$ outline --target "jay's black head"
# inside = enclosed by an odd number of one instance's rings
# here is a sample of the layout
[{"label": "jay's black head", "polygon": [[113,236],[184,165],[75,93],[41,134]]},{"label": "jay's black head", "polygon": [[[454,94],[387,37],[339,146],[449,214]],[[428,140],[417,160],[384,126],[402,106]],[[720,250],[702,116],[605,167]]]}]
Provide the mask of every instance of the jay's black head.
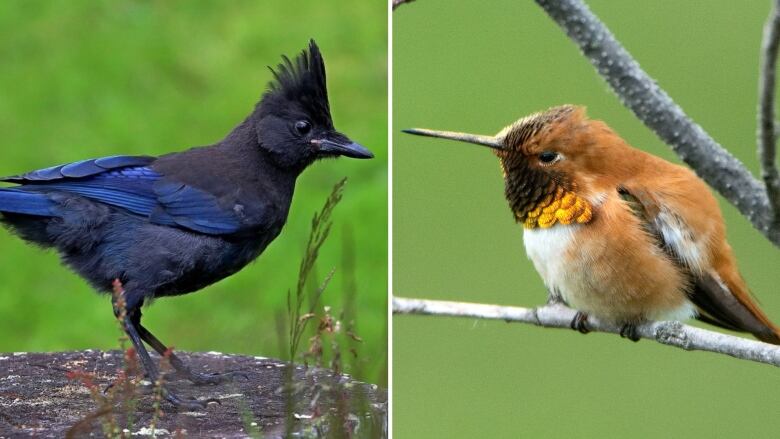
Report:
[{"label": "jay's black head", "polygon": [[320,158],[342,156],[357,158],[373,158],[373,153],[334,129],[327,95],[325,67],[322,56],[315,42],[311,40],[308,49],[303,51],[294,61],[285,56],[276,69],[271,69],[274,79],[260,101],[252,117],[257,133],[260,147],[268,151],[279,165],[293,169],[302,169]]}]

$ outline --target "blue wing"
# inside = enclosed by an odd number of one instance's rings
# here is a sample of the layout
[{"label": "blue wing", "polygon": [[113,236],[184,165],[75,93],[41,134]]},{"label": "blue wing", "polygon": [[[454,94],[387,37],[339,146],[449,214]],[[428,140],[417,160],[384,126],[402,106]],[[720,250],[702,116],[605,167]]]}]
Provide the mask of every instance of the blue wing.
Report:
[{"label": "blue wing", "polygon": [[39,216],[56,216],[55,208],[57,206],[45,194],[33,193],[17,188],[0,188],[0,213],[12,213]]},{"label": "blue wing", "polygon": [[63,192],[75,194],[119,208],[149,219],[152,223],[181,227],[202,233],[217,235],[234,233],[239,230],[240,221],[231,208],[222,207],[214,195],[168,178],[149,167],[155,158],[143,157],[114,156],[100,159],[88,160],[44,169],[17,176],[0,179],[4,181],[23,184],[16,187],[0,189],[0,212],[7,212],[43,216],[56,216],[57,204],[45,194],[53,192]]},{"label": "blue wing", "polygon": [[144,156],[111,156],[102,158],[86,160],[52,167],[29,172],[21,175],[0,178],[1,181],[24,184],[34,184],[62,180],[87,177],[97,175],[111,170],[137,166],[149,166],[155,159],[154,157]]}]

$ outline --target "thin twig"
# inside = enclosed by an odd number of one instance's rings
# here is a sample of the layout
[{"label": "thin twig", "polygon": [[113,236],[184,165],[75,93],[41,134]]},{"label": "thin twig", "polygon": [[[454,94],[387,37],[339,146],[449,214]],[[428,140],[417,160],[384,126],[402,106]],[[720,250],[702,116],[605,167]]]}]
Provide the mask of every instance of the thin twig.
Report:
[{"label": "thin twig", "polygon": [[68,439],[80,437],[84,437],[81,435],[88,432],[92,422],[112,413],[113,408],[111,405],[107,405],[100,408],[96,411],[88,415],[71,426],[66,433],[65,439]]},{"label": "thin twig", "polygon": [[625,106],[632,110],[640,120],[674,150],[677,155],[696,171],[698,175],[736,207],[760,231],[776,246],[780,246],[780,228],[775,225],[768,197],[763,184],[752,176],[745,166],[708,135],[701,126],[692,121],[638,64],[602,22],[592,12],[582,0],[535,0],[579,47],[583,54],[607,82]]},{"label": "thin twig", "polygon": [[759,83],[758,140],[758,151],[762,172],[773,214],[774,225],[780,225],[780,178],[776,163],[777,125],[775,121],[775,90],[777,57],[780,44],[780,0],[775,0],[763,30],[762,50]]},{"label": "thin twig", "polygon": [[[686,350],[697,350],[723,354],[740,359],[768,364],[780,367],[780,346],[765,343],[689,326],[679,322],[660,321],[646,323],[637,327],[637,333],[640,337]],[[576,311],[559,304],[547,305],[535,308],[527,308],[445,301],[393,297],[393,313],[489,319],[532,324],[537,326],[551,328],[569,328]],[[620,327],[588,317],[588,327],[595,332],[620,333]]]}]

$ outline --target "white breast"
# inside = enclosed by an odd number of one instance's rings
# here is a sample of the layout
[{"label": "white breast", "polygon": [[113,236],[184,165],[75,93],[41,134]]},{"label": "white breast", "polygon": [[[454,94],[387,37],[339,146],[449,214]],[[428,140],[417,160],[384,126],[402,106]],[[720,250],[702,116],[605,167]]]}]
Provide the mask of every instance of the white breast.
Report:
[{"label": "white breast", "polygon": [[[543,280],[550,294],[560,295],[564,302],[573,308],[606,319],[613,319],[620,324],[637,318],[683,320],[693,316],[694,309],[676,283],[648,279],[635,285],[628,285],[622,280],[627,270],[632,270],[641,262],[631,257],[638,252],[615,247],[619,242],[610,241],[588,246],[578,240],[583,228],[589,225],[556,225],[549,228],[524,229],[524,243],[528,257]],[[660,306],[645,306],[653,302],[641,298],[646,295],[676,298]],[[611,258],[623,258],[620,264],[616,264],[609,270],[593,268],[593,264],[602,264]],[[665,232],[673,243],[682,242],[675,234],[677,229]],[[627,301],[615,300],[616,297],[633,297],[641,300]],[[696,254],[690,253],[684,256],[695,261]],[[634,287],[628,291],[624,289]]]},{"label": "white breast", "polygon": [[542,228],[524,229],[524,243],[528,257],[533,263],[535,268],[542,278],[545,284],[551,293],[555,292],[565,294],[561,289],[560,281],[566,278],[568,274],[564,260],[564,255],[570,247],[574,239],[574,234],[581,225],[557,225],[550,228]]}]

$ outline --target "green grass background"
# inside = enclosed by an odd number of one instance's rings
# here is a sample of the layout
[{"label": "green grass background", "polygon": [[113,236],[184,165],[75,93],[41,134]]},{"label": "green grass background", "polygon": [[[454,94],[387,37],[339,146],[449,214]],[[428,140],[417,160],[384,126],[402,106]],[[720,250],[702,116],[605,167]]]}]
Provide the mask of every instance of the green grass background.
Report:
[{"label": "green grass background", "polygon": [[[332,111],[336,127],[372,150],[377,158],[368,162],[344,159],[319,162],[300,177],[286,229],[257,262],[237,274],[197,294],[157,301],[145,313],[146,326],[177,349],[281,356],[274,315],[286,308],[286,292],[296,284],[298,267],[314,212],[320,209],[333,185],[344,175],[349,178],[342,203],[335,209],[333,234],[323,248],[318,270],[320,276],[341,264],[344,233],[351,233],[356,243],[357,333],[364,338],[356,364],[359,379],[386,384],[387,184],[387,13],[383,1],[288,2],[284,1],[20,1],[0,1],[0,176],[82,159],[117,154],[155,155],[218,141],[250,112],[272,76],[265,66],[278,64],[281,54],[295,56],[315,37],[326,59]],[[97,297],[81,279],[59,265],[56,255],[35,250],[3,230],[0,234],[0,351],[42,351],[117,347],[118,331],[107,296]],[[322,301],[339,313],[345,276],[337,272]]]},{"label": "green grass background", "polygon": [[[521,227],[515,224],[503,198],[503,184],[496,158],[479,146],[401,135],[401,128],[423,127],[491,134],[523,115],[563,103],[585,104],[591,117],[604,120],[633,145],[678,163],[668,148],[626,110],[560,29],[532,1],[418,0],[394,12],[393,47],[393,233],[394,293],[403,296],[528,306],[544,303],[546,291],[523,250]],[[777,437],[780,427],[780,374],[776,368],[706,353],[690,353],[646,341],[635,344],[607,334],[580,335],[574,332],[465,319],[406,316],[394,318],[394,432],[396,438],[509,438],[513,437],[574,438],[661,437]],[[704,128],[758,175],[755,146],[758,58],[762,27],[771,2],[591,0],[587,1],[652,77]],[[780,251],[768,243],[733,207],[722,201],[730,239],[745,278],[768,314],[780,323]]]}]

